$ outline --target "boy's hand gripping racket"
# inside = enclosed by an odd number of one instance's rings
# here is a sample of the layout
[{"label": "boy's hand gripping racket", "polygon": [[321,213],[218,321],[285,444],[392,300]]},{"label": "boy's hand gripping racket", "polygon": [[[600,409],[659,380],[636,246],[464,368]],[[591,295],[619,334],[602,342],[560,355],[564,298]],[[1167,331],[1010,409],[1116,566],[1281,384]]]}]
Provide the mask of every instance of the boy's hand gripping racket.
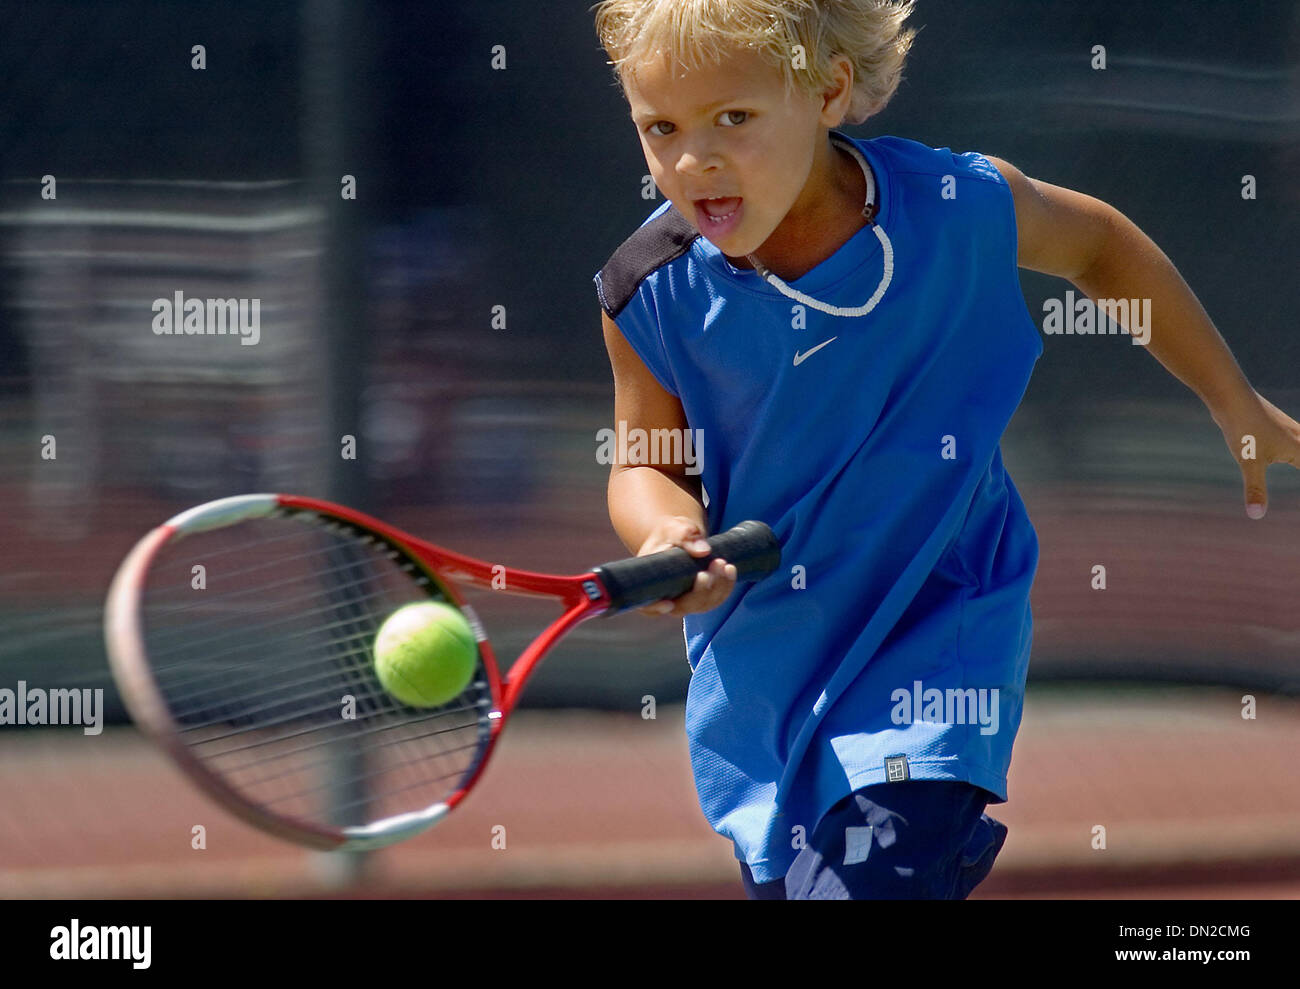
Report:
[{"label": "boy's hand gripping racket", "polygon": [[[778,567],[781,548],[764,523],[748,521],[709,540],[714,556],[697,559],[679,548],[605,564],[579,576],[558,576],[503,568],[443,549],[348,508],[308,498],[262,494],[220,499],[186,511],[147,534],[121,564],[108,594],[105,619],[106,643],[115,679],[131,716],[207,794],[243,820],[284,839],[319,849],[365,849],[393,843],[428,829],[461,801],[477,781],[531,672],[566,632],[588,619],[682,595],[717,555],[736,566],[739,580],[758,580]],[[478,661],[469,685],[457,698],[437,708],[410,708],[386,693],[372,668],[374,637],[385,619],[402,605],[429,600],[448,602],[465,612],[478,641]],[[509,592],[550,597],[561,602],[563,613],[527,647],[503,679],[481,624],[451,582],[492,587],[494,576]]]}]

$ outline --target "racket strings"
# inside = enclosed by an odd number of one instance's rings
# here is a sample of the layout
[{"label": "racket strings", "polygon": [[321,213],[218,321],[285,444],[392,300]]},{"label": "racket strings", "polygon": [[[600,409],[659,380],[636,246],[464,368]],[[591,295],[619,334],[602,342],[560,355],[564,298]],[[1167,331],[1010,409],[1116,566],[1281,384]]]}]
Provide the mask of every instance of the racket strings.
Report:
[{"label": "racket strings", "polygon": [[[215,669],[197,671],[193,677],[179,678],[173,683],[174,696],[178,704],[183,698],[182,689],[210,683],[227,675],[232,671],[260,665],[260,660],[254,659],[244,663],[232,663],[219,670]],[[340,644],[353,639],[368,645],[364,631],[349,635],[338,634],[341,629],[355,625],[353,618],[330,623],[323,622],[306,630],[285,634],[281,640],[285,642],[308,637],[318,637],[322,634],[333,634],[335,642]],[[225,635],[233,641],[229,648],[219,649],[214,645],[224,638],[220,635],[211,637],[208,641],[213,644],[208,660],[213,663],[246,654],[245,645],[240,639],[244,633],[236,628]],[[318,609],[305,609],[299,614],[288,616],[277,622],[266,623],[260,628],[265,632],[287,622],[299,625],[306,619],[313,619],[320,615],[333,613],[336,609],[332,605]],[[386,590],[370,595],[357,595],[360,601],[375,600],[386,596]],[[160,648],[158,652],[158,660],[165,663],[169,648]],[[289,662],[276,667],[281,673],[290,671],[294,668]],[[316,666],[315,660],[307,660],[302,666]],[[206,686],[196,692],[202,694]]]},{"label": "racket strings", "polygon": [[[408,791],[432,782],[447,782],[457,779],[461,773],[457,770],[440,776],[429,777],[423,774],[415,781],[401,786],[388,786],[381,793],[377,793],[371,788],[367,787],[365,797],[354,802],[350,806],[357,806],[378,796],[387,796]],[[312,794],[317,793],[338,782],[351,783],[369,780],[368,776],[363,774],[349,777],[339,777],[330,783],[320,783],[294,791],[282,794],[271,800],[269,806],[291,800],[298,800]],[[399,759],[389,765],[398,767],[411,766],[420,761],[421,757],[408,754],[403,758]],[[468,752],[477,749],[477,744],[467,744],[451,750],[445,750],[445,754],[453,754],[457,751]],[[428,737],[427,735],[416,735],[409,738],[383,744],[393,745],[411,741],[418,741]],[[275,776],[264,778],[269,781],[283,777]]]},{"label": "racket strings", "polygon": [[[271,755],[266,755],[240,763],[229,763],[226,769],[233,774],[291,755],[303,752],[318,751],[338,742],[337,738],[316,741],[291,749],[283,749]],[[352,738],[362,735],[379,733],[412,725],[427,723],[426,719],[411,719],[406,722],[376,726],[358,731],[347,737]],[[242,752],[259,752],[263,750],[259,744],[253,743],[222,748],[222,755],[228,756]],[[319,730],[319,726],[282,734],[282,741],[303,737]],[[241,733],[232,733],[224,736],[205,738],[205,743],[210,743],[228,738],[239,737]],[[388,738],[377,743],[377,747],[394,744],[404,740]],[[437,728],[430,734],[457,731],[456,727]],[[466,706],[460,710],[467,711],[472,709]]]},{"label": "racket strings", "polygon": [[[218,672],[210,672],[187,678],[177,678],[172,685],[174,717],[184,725],[184,730],[201,727],[214,722],[201,720],[200,715],[205,709],[203,705],[213,683],[224,679],[234,672],[245,671],[262,666],[258,660],[245,663],[231,663]],[[319,670],[319,660],[309,658],[300,663],[285,662],[275,666],[275,679],[265,691],[302,695],[302,688],[313,683],[333,683],[338,677],[339,669]],[[320,627],[311,633],[295,633],[284,636],[282,641],[289,642],[309,636],[317,636],[321,633],[334,633],[331,646],[336,649],[351,644],[348,653],[366,652],[374,638],[373,632],[364,630],[349,634],[337,634],[340,628],[355,624],[350,620]],[[363,678],[356,678],[358,689],[354,696],[359,701],[386,696],[376,682],[370,682]],[[237,645],[225,650],[214,650],[209,659],[213,662],[244,654],[242,647]],[[289,679],[290,675],[299,671],[317,669],[317,675]],[[337,706],[337,698],[331,694],[321,710],[331,710]],[[274,705],[267,704],[247,710],[251,715]],[[311,617],[316,612],[304,611],[304,617]]]},{"label": "racket strings", "polygon": [[[251,587],[247,592],[235,591],[223,592],[222,599],[227,605],[234,605],[244,593],[262,595],[285,586],[300,585],[301,575],[295,574],[276,582]],[[299,566],[305,566],[311,562],[312,557],[324,555],[333,551],[327,548],[301,553],[291,561],[281,560],[227,573],[226,578],[237,578],[273,566],[283,566],[289,562]],[[209,602],[197,601],[166,609],[160,609],[156,617],[164,621],[204,607],[211,607]],[[183,628],[178,627],[177,632],[182,633],[186,639],[203,631],[206,626],[220,625],[225,619],[225,615],[217,615],[205,622],[187,622]],[[408,563],[409,571],[418,584],[427,584],[427,579]],[[317,568],[316,572],[323,581],[336,573],[327,568]],[[294,603],[292,598],[276,602],[280,606]],[[316,591],[304,595],[304,599],[309,599],[320,592]],[[348,572],[351,568],[343,565],[336,572]]]},{"label": "racket strings", "polygon": [[[391,729],[398,729],[410,724],[425,724],[429,720],[427,715],[420,715],[403,720],[386,720],[373,726],[352,730],[345,738],[357,737]],[[227,739],[244,738],[247,732],[240,728],[234,728],[221,732],[204,734],[199,741],[210,746]],[[323,722],[281,733],[280,740],[284,741],[327,730],[333,726],[331,722]],[[482,706],[481,702],[456,706],[444,706],[439,712],[445,722],[449,714],[477,712]],[[286,724],[300,724],[304,718],[284,716],[278,719],[266,719],[258,724],[263,730]],[[241,745],[232,745],[222,750],[224,755],[260,748],[260,743],[251,742]],[[302,747],[303,750],[332,743],[338,739],[327,739]],[[214,721],[203,726],[185,731],[197,731],[225,723]],[[470,687],[477,688],[487,686],[482,683],[475,683]],[[230,770],[237,770],[244,767],[232,764]],[[453,727],[439,730],[457,730]]]},{"label": "racket strings", "polygon": [[[151,569],[142,598],[141,623],[155,683],[175,723],[177,734],[197,759],[249,803],[316,826],[366,823],[443,802],[475,772],[489,737],[493,679],[481,661],[462,695],[439,708],[415,709],[385,693],[373,670],[373,640],[383,622],[403,604],[448,598],[403,550],[367,532],[306,512],[287,512],[277,517],[244,521],[229,528],[193,533],[165,545]],[[194,565],[206,567],[206,588],[191,586]]]},{"label": "racket strings", "polygon": [[[291,715],[262,719],[258,725],[265,730],[280,724],[301,722],[303,714],[320,714],[332,712],[339,706],[332,702],[312,710],[305,707]],[[244,735],[244,729],[236,727],[223,732],[203,734],[201,741],[207,744]],[[219,718],[213,718],[200,724],[188,725],[181,729],[181,733],[193,733],[229,723]],[[479,704],[457,707],[445,706],[439,711],[444,716],[460,711],[465,712],[477,709]],[[420,716],[405,722],[400,721],[386,722],[385,727],[397,728],[407,723],[421,723],[427,720],[427,716]],[[246,715],[283,707],[283,701],[244,711]],[[330,728],[329,722],[298,730],[296,734],[301,735]],[[372,690],[365,695],[365,699],[379,700],[388,695]],[[360,735],[376,729],[358,729],[352,734]],[[475,683],[471,687],[482,687],[483,683]]]},{"label": "racket strings", "polygon": [[[403,795],[411,791],[419,790],[433,783],[452,784],[459,776],[458,772],[430,779],[423,777],[416,781],[399,786],[389,786],[383,790],[382,797],[389,799]],[[363,796],[350,800],[339,800],[334,803],[335,808],[340,810],[355,809],[362,809],[370,805],[375,798],[375,794],[367,787]],[[270,801],[268,806],[274,806],[289,800],[300,800],[325,789],[325,783],[318,786],[277,797]],[[345,782],[369,781],[367,776],[356,776],[343,779]],[[477,751],[477,746],[465,746],[466,749],[472,748]],[[408,759],[406,764],[414,760]]]}]

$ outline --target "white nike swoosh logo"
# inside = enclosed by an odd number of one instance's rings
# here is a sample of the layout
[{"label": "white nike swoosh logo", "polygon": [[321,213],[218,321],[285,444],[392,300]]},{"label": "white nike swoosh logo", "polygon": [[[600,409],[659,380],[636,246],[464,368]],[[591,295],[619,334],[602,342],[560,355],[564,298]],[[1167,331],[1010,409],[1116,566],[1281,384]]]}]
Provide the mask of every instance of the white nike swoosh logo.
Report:
[{"label": "white nike swoosh logo", "polygon": [[798,366],[809,357],[838,338],[833,337],[803,353],[796,352],[793,362],[794,366]]}]

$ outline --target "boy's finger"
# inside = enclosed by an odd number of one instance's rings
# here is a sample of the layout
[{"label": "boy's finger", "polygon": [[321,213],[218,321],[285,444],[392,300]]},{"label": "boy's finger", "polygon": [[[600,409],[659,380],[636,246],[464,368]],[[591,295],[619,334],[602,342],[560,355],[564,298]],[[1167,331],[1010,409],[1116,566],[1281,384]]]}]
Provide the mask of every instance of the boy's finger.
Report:
[{"label": "boy's finger", "polygon": [[719,558],[712,561],[708,569],[719,586],[726,586],[729,592],[731,585],[735,583],[738,578],[737,568],[723,559]]},{"label": "boy's finger", "polygon": [[720,559],[712,560],[708,569],[698,572],[693,587],[686,593],[674,599],[655,602],[638,609],[644,614],[653,616],[674,615],[679,616],[712,608],[722,603],[730,593],[737,578],[736,567]]},{"label": "boy's finger", "polygon": [[1243,462],[1241,466],[1245,491],[1246,511],[1248,516],[1253,519],[1259,519],[1264,517],[1267,507],[1267,491],[1265,477],[1266,465],[1259,460]]}]

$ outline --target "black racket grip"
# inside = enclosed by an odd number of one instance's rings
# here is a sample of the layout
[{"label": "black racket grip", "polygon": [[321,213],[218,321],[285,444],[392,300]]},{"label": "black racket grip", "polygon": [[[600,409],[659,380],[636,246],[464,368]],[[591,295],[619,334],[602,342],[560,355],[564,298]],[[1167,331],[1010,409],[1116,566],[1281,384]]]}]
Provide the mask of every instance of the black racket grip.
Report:
[{"label": "black racket grip", "polygon": [[659,600],[677,598],[692,588],[697,573],[708,568],[713,559],[720,557],[737,568],[737,581],[761,579],[774,571],[780,564],[781,546],[768,526],[760,521],[745,521],[725,532],[707,539],[712,552],[708,557],[695,557],[678,547],[645,556],[629,558],[604,564],[593,569],[609,595],[611,604],[607,614],[639,607]]}]

